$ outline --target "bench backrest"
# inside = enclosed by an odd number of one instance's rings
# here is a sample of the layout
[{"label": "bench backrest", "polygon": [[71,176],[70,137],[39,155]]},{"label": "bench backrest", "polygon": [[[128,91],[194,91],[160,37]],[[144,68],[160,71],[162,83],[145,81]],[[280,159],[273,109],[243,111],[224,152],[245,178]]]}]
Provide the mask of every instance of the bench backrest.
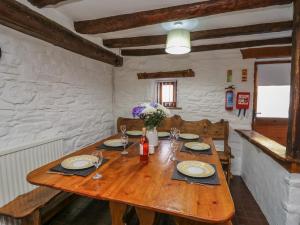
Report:
[{"label": "bench backrest", "polygon": [[[175,127],[179,129],[183,133],[194,133],[200,136],[205,137],[211,137],[215,140],[224,140],[224,150],[227,151],[229,132],[229,125],[228,121],[222,120],[218,122],[214,123],[206,119],[201,120],[197,121],[186,121],[182,119],[179,115],[175,115],[169,118],[166,118],[158,128],[157,127],[158,131],[170,131],[171,127]],[[142,119],[136,119],[119,117],[117,123],[118,132],[120,129],[120,125],[125,124],[128,130],[141,130],[144,126]]]}]

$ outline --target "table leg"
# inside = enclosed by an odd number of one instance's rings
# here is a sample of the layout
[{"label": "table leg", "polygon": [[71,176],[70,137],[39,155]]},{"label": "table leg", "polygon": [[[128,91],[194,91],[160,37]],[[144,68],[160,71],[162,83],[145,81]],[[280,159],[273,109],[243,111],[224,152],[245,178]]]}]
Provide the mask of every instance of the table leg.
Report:
[{"label": "table leg", "polygon": [[127,205],[126,204],[114,202],[110,201],[109,203],[110,211],[111,215],[112,225],[124,225],[123,218],[123,216],[126,210]]},{"label": "table leg", "polygon": [[153,225],[153,224],[155,217],[155,212],[150,210],[139,208],[135,207],[136,212],[140,223],[138,224],[143,225]]},{"label": "table leg", "polygon": [[[186,219],[187,218],[176,217],[174,218],[176,225],[210,225],[207,223],[202,222]],[[227,222],[215,224],[216,225],[232,225],[231,221],[229,221]]]},{"label": "table leg", "polygon": [[21,225],[41,225],[41,221],[40,212],[38,208],[37,210],[36,210],[28,216],[22,219],[21,221]]}]

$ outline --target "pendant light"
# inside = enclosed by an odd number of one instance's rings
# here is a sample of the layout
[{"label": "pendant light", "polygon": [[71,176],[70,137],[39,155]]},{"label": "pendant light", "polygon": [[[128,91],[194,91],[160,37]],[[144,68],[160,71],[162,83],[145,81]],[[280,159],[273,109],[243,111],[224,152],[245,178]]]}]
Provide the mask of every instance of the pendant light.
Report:
[{"label": "pendant light", "polygon": [[166,47],[165,51],[170,54],[180,55],[181,54],[186,54],[190,52],[191,50],[190,32],[188,30],[182,29],[175,29],[168,32],[167,39]]}]

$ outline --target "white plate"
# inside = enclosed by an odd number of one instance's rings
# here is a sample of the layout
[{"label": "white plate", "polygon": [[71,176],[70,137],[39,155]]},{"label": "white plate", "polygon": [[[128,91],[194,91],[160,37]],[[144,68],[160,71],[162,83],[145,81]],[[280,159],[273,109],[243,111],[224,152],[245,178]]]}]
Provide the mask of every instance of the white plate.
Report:
[{"label": "white plate", "polygon": [[93,162],[95,162],[98,160],[97,157],[90,155],[78,155],[80,156],[76,156],[68,158],[62,161],[61,166],[66,169],[69,169],[76,170],[89,168],[93,166]]},{"label": "white plate", "polygon": [[195,142],[188,142],[184,144],[184,146],[190,149],[197,151],[203,151],[208,150],[210,149],[210,145],[206,144],[207,143]]},{"label": "white plate", "polygon": [[196,134],[186,133],[181,133],[179,136],[181,137],[179,138],[191,140],[192,139],[198,139],[199,137],[200,136]]},{"label": "white plate", "polygon": [[112,140],[108,140],[104,142],[104,145],[111,147],[119,147],[123,146],[122,143],[121,139],[110,139]]},{"label": "white plate", "polygon": [[127,134],[131,136],[141,136],[142,135],[142,131],[136,130],[132,130],[130,131],[126,131],[126,135]]},{"label": "white plate", "polygon": [[211,165],[207,163],[199,161],[183,161],[177,164],[177,170],[181,173],[188,176],[192,177],[201,178],[209,177],[215,174],[215,168]]},{"label": "white plate", "polygon": [[158,137],[169,137],[170,135],[170,133],[168,132],[158,132]]}]

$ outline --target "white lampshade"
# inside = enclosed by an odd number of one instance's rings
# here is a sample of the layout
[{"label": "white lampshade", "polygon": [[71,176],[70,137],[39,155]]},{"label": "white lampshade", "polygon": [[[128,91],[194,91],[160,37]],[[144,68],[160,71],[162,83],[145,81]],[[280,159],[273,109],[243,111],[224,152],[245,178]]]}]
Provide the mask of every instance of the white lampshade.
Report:
[{"label": "white lampshade", "polygon": [[191,50],[190,32],[186,30],[182,29],[175,29],[168,32],[167,39],[166,47],[165,51],[170,54],[185,54],[190,52]]}]

